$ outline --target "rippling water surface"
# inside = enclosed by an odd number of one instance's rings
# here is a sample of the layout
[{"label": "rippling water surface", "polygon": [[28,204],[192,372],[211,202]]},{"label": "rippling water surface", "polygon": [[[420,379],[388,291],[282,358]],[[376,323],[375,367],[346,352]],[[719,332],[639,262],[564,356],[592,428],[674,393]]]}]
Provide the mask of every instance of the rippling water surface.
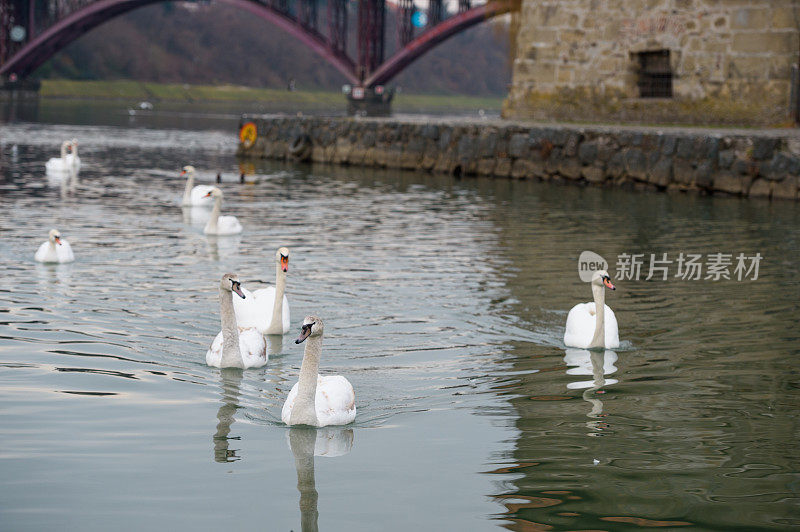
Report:
[{"label": "rippling water surface", "polygon": [[[4,529],[143,529],[384,530],[697,529],[784,529],[799,525],[798,335],[800,217],[794,204],[567,187],[556,184],[445,177],[381,170],[259,163],[248,167],[250,183],[239,184],[233,132],[17,124],[0,127],[0,376],[0,517]],[[614,262],[621,253],[762,253],[758,280],[687,281],[671,280],[620,280],[606,299],[619,319],[623,348],[603,353],[564,349],[562,338],[568,309],[592,296],[577,274],[577,256],[589,248]],[[204,353],[219,328],[217,286],[221,273],[236,271],[248,289],[274,283],[274,252],[283,244],[292,250],[287,290],[292,312],[292,333],[270,341],[271,361],[260,370],[223,371],[205,366]],[[321,315],[326,323],[322,371],[346,375],[356,388],[358,417],[352,426],[322,430],[287,429],[280,421],[280,408],[299,371],[303,348],[293,343],[306,313]],[[185,163],[199,168],[199,183],[223,175],[224,212],[238,216],[245,229],[240,237],[214,238],[202,235],[203,215],[177,207],[184,184],[177,174]],[[83,168],[74,191],[47,181],[43,165],[69,137],[79,137]],[[44,267],[32,259],[51,226],[59,228],[77,255],[74,264]]]}]

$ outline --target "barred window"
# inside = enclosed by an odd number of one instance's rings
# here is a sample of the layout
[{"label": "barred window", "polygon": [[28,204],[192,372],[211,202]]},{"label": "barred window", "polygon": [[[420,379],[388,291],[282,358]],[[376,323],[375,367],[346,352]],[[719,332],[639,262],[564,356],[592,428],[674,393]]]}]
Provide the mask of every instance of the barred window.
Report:
[{"label": "barred window", "polygon": [[639,64],[638,79],[637,83],[639,90],[640,98],[672,98],[672,73],[670,61],[670,50],[653,51],[641,52],[636,54]]}]

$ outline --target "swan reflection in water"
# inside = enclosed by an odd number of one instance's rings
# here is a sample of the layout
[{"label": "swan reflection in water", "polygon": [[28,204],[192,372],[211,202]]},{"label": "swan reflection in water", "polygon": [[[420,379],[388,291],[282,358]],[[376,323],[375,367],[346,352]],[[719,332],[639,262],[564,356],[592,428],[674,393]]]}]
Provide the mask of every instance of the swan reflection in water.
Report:
[{"label": "swan reflection in water", "polygon": [[36,272],[38,289],[40,294],[55,294],[61,297],[69,295],[71,291],[71,278],[75,262],[63,263],[43,263],[35,262],[35,268]]},{"label": "swan reflection in water", "polygon": [[297,486],[300,494],[301,531],[306,532],[318,532],[318,493],[316,489],[315,479],[314,456],[321,456],[332,457],[346,455],[352,449],[354,434],[352,428],[330,427],[319,428],[295,426],[289,429],[287,437],[290,448],[294,456],[298,482]]},{"label": "swan reflection in water", "polygon": [[230,449],[229,442],[233,440],[241,440],[239,436],[229,437],[231,426],[235,420],[235,412],[239,408],[240,386],[244,371],[234,368],[225,368],[220,370],[222,389],[222,403],[217,414],[218,423],[213,437],[214,449],[214,460],[221,463],[237,461],[242,458],[237,455],[238,449]]},{"label": "swan reflection in water", "polygon": [[[224,368],[220,370],[222,403],[218,410],[216,431],[213,437],[214,460],[221,463],[237,461],[241,459],[236,448],[231,451],[229,443],[232,440],[240,440],[240,436],[229,437],[231,426],[235,421],[235,413],[239,408],[240,386],[243,376],[243,370],[236,368]],[[279,336],[266,336],[267,344],[267,350],[270,356],[281,354],[283,347],[283,338]]]},{"label": "swan reflection in water", "polygon": [[591,420],[587,422],[587,427],[594,432],[590,433],[591,436],[599,436],[600,432],[607,428],[608,424],[602,421],[603,413],[603,403],[597,396],[603,393],[602,386],[614,384],[619,380],[612,378],[606,379],[605,375],[611,375],[617,371],[615,364],[618,358],[617,353],[612,350],[592,350],[569,348],[565,350],[564,362],[570,368],[565,372],[569,375],[591,375],[593,380],[583,380],[567,383],[567,389],[583,389],[582,398],[593,406],[587,415]]},{"label": "swan reflection in water", "polygon": [[220,237],[209,235],[205,236],[207,242],[210,256],[213,260],[218,261],[223,257],[233,255],[238,253],[241,243],[241,235],[224,236]]}]

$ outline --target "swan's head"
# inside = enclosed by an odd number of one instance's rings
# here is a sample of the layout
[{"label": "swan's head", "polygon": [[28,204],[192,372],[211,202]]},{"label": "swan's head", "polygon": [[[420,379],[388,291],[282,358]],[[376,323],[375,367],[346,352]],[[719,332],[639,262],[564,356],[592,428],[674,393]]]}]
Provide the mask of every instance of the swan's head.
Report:
[{"label": "swan's head", "polygon": [[61,245],[61,236],[60,232],[56,229],[51,229],[49,232],[49,241],[56,244]]},{"label": "swan's head", "polygon": [[73,147],[77,147],[78,145],[78,140],[75,138],[73,138],[70,142]]},{"label": "swan's head", "polygon": [[319,317],[313,316],[307,316],[303,322],[300,336],[296,339],[295,343],[302,343],[307,337],[322,336],[324,327],[322,321]]},{"label": "swan's head", "polygon": [[224,290],[234,292],[238,295],[243,299],[245,299],[245,294],[241,290],[241,284],[236,274],[229,273],[222,276],[220,283],[220,287]]},{"label": "swan's head", "polygon": [[277,250],[276,255],[276,262],[280,265],[281,269],[284,273],[288,272],[289,258],[289,249],[285,247],[282,247]]},{"label": "swan's head", "polygon": [[182,176],[186,175],[188,173],[192,174],[196,171],[194,167],[190,165],[185,165],[182,170],[181,175]]},{"label": "swan's head", "polygon": [[207,197],[222,198],[223,194],[221,190],[217,187],[214,187],[203,197]]},{"label": "swan's head", "polygon": [[598,270],[593,274],[591,283],[594,285],[603,286],[615,291],[615,286],[611,283],[611,279],[607,271],[603,270]]}]

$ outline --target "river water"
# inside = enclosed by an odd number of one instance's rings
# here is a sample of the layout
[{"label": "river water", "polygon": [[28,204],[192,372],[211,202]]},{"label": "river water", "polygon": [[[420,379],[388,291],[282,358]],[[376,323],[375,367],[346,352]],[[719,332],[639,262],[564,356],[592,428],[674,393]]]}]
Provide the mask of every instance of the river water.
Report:
[{"label": "river water", "polygon": [[[643,530],[783,530],[799,526],[800,393],[798,308],[800,304],[800,217],[796,204],[576,187],[537,182],[437,176],[421,173],[235,160],[236,118],[186,118],[170,129],[168,116],[128,122],[123,108],[111,117],[65,117],[61,123],[15,122],[0,125],[0,432],[0,521],[4,530],[226,529],[297,530]],[[283,338],[271,338],[269,365],[244,372],[206,367],[204,353],[220,327],[217,288],[221,274],[235,271],[250,290],[274,283],[274,252],[284,244],[292,250],[287,285],[293,330]],[[346,375],[356,389],[358,416],[351,426],[321,430],[288,428],[279,421],[282,402],[298,375],[304,345],[294,344],[303,317],[314,312],[326,321],[321,373]],[[589,249],[607,258],[617,290],[606,294],[619,322],[621,348],[602,353],[565,349],[562,338],[568,309],[592,296],[578,275],[578,255]],[[177,207],[184,186],[178,171],[187,163],[198,167],[200,182],[210,182],[221,171],[225,213],[236,215],[244,227],[241,237],[206,238],[201,217]],[[83,166],[74,191],[47,181],[43,167],[65,138],[78,138]],[[36,264],[32,254],[55,226],[72,245],[77,261],[56,267]],[[701,279],[677,278],[679,254],[701,254]],[[705,278],[717,253],[730,254],[729,279]],[[659,273],[648,280],[650,254],[667,261],[667,281]],[[621,267],[632,254],[645,255],[640,278]],[[737,254],[760,266],[737,280]]]}]

